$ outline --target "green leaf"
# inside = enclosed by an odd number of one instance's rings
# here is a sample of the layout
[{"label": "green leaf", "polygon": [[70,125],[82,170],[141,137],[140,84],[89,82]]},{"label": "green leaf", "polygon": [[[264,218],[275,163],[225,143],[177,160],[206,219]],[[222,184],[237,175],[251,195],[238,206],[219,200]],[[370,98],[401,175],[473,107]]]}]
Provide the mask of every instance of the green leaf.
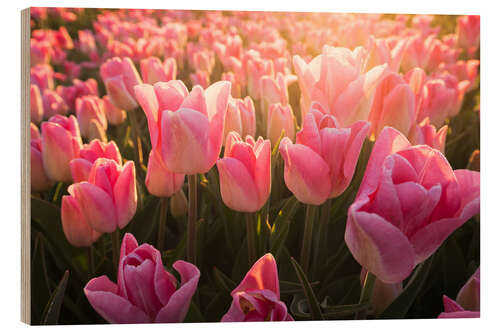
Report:
[{"label": "green leaf", "polygon": [[342,317],[353,315],[358,312],[363,311],[368,309],[370,305],[367,301],[363,303],[344,305],[328,306],[322,307],[323,311],[323,314],[326,319],[336,319]]},{"label": "green leaf", "polygon": [[184,320],[184,322],[189,323],[206,322],[206,321],[196,304],[193,302],[191,302],[188,311]]},{"label": "green leaf", "polygon": [[290,306],[290,312],[292,313],[295,320],[299,319],[300,320],[311,320],[311,315],[308,310],[307,307],[307,303],[306,299],[301,296],[303,295],[296,294],[293,298],[292,302]]},{"label": "green leaf", "polygon": [[403,292],[377,317],[381,319],[400,319],[404,317],[412,305],[417,296],[424,285],[431,269],[434,256],[432,256],[424,262],[419,265],[412,277],[405,287]]},{"label": "green leaf", "polygon": [[237,286],[238,285],[234,282],[221,271],[215,267],[214,268],[213,270],[214,274],[214,279],[217,285],[221,290],[221,291],[226,293],[229,295],[233,289],[234,290]]},{"label": "green leaf", "polygon": [[44,325],[57,325],[58,323],[60,311],[63,302],[67,284],[69,276],[69,272],[67,269],[57,287],[52,294],[46,307],[44,311],[43,318],[41,324]]},{"label": "green leaf", "polygon": [[298,278],[301,284],[310,308],[313,320],[320,320],[324,319],[321,310],[320,305],[314,293],[310,284],[307,279],[305,274],[300,266],[294,258],[290,257],[291,262],[296,272]]},{"label": "green leaf", "polygon": [[152,235],[158,222],[158,216],[160,203],[161,199],[150,195],[144,202],[142,210],[135,214],[124,231],[133,234],[139,243],[140,244],[145,242],[152,243]]},{"label": "green leaf", "polygon": [[290,220],[300,205],[294,196],[292,196],[286,200],[285,203],[280,210],[272,226],[271,233],[271,245],[270,252],[276,257],[278,257],[281,249],[285,243],[288,235],[289,229]]}]

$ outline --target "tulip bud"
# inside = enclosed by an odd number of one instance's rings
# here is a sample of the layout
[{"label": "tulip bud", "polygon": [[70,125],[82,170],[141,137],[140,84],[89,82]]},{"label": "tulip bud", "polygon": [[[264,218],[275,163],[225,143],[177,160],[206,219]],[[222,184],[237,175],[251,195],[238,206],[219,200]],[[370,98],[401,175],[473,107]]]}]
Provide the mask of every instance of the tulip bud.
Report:
[{"label": "tulip bud", "polygon": [[45,171],[49,178],[56,181],[69,182],[72,180],[71,172],[69,164],[72,159],[78,157],[80,149],[82,145],[78,124],[76,119],[73,115],[66,117],[57,115],[50,118],[48,122],[43,122],[41,127],[42,133],[41,141],[42,149],[43,163]]},{"label": "tulip bud", "polygon": [[112,103],[110,98],[107,95],[102,98],[103,103],[103,107],[108,123],[112,125],[118,125],[122,124],[125,120],[127,115],[125,110],[120,109],[117,107]]},{"label": "tulip bud", "polygon": [[181,189],[172,196],[170,200],[170,212],[172,216],[176,218],[180,218],[186,215],[188,206],[187,198],[186,197],[183,190]]},{"label": "tulip bud", "polygon": [[48,178],[43,167],[42,154],[41,149],[42,151],[41,141],[38,139],[32,139],[30,146],[30,159],[31,181],[31,192],[41,192],[45,190],[49,189],[55,184],[52,180]]},{"label": "tulip bud", "polygon": [[54,70],[50,65],[46,64],[42,64],[34,66],[30,70],[30,80],[31,84],[35,84],[39,87],[40,91],[44,91],[45,89],[54,90]]},{"label": "tulip bud", "polygon": [[[107,121],[103,106],[103,101],[97,96],[88,95],[88,96],[81,97],[76,99],[76,114],[82,136],[90,139],[97,138],[102,138],[103,134],[100,132],[105,132],[107,128]],[[92,121],[96,124],[91,125]],[[92,127],[92,133],[90,132]]]},{"label": "tulip bud", "polygon": [[289,104],[285,105],[278,103],[269,105],[268,119],[267,126],[267,138],[269,138],[273,147],[275,146],[279,139],[283,130],[285,131],[285,136],[293,140],[295,137],[295,125],[293,112]]},{"label": "tulip bud", "polygon": [[68,105],[67,105],[63,99],[56,91],[45,89],[43,92],[43,100],[44,118],[48,119],[49,118],[55,115],[66,115],[69,109]]},{"label": "tulip bud", "polygon": [[285,77],[282,73],[278,73],[276,79],[270,76],[263,76],[260,83],[261,91],[260,96],[262,103],[261,110],[263,114],[264,123],[267,123],[267,112],[266,112],[271,104],[281,103],[283,105],[289,104],[288,89],[287,83]]},{"label": "tulip bud", "polygon": [[65,195],[62,197],[61,214],[61,218],[63,231],[69,243],[74,246],[79,247],[85,247],[90,246],[100,237],[101,233],[97,232],[90,227],[88,223],[87,223],[80,207],[80,203],[71,195]]},{"label": "tulip bud", "polygon": [[176,73],[176,64],[175,59],[171,58],[167,58],[163,65],[158,57],[150,57],[142,60],[141,59],[140,66],[141,73],[144,83],[153,84],[157,82],[166,82],[175,79]]},{"label": "tulip bud", "polygon": [[115,58],[109,59],[100,67],[100,74],[104,82],[108,95],[115,106],[121,109],[129,111],[134,109],[138,106],[135,100],[133,88],[134,86],[142,83],[141,79],[131,59],[127,57],[123,58],[113,57]]},{"label": "tulip bud", "polygon": [[223,143],[225,143],[228,133],[232,131],[235,131],[243,137],[249,135],[253,137],[255,136],[256,127],[255,112],[254,105],[252,100],[248,95],[244,100],[240,99],[230,99],[228,105],[225,122],[224,129],[224,139]]},{"label": "tulip bud", "polygon": [[42,96],[39,89],[37,85],[31,84],[30,89],[30,112],[31,122],[38,124],[42,121],[44,113],[43,103]]}]

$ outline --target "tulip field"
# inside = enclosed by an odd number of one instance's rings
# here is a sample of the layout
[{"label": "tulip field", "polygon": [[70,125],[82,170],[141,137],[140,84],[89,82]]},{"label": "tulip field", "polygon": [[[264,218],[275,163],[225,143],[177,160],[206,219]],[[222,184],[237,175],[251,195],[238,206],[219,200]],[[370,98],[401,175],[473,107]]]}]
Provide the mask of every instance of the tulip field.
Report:
[{"label": "tulip field", "polygon": [[344,320],[423,318],[476,318],[480,316],[480,73],[480,16],[215,11],[57,8],[31,8],[30,68],[31,236],[31,324],[70,324]]}]

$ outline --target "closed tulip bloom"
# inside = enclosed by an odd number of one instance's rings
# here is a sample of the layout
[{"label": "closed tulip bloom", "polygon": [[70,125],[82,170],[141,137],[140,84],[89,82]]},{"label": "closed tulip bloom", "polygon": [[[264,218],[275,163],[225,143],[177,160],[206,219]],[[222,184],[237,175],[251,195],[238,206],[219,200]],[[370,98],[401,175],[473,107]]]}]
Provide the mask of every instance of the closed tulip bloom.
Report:
[{"label": "closed tulip bloom", "polygon": [[194,86],[191,92],[187,95],[187,90],[182,81],[171,81],[167,83],[158,83],[153,86],[144,84],[136,87],[136,95],[148,118],[148,124],[152,144],[159,149],[166,167],[174,173],[195,174],[208,172],[215,163],[221,151],[225,118],[230,94],[230,83],[226,81],[216,82],[205,90],[199,86]]},{"label": "closed tulip bloom", "polygon": [[350,127],[342,128],[334,117],[313,109],[306,116],[302,130],[297,133],[296,145],[288,137],[282,140],[279,147],[281,155],[285,163],[284,176],[285,182],[288,188],[296,197],[300,201],[306,204],[320,205],[330,198],[336,197],[343,193],[351,182],[362,146],[371,125],[365,121],[357,121]]},{"label": "closed tulip bloom", "polygon": [[369,69],[379,65],[388,64],[390,70],[395,72],[399,72],[399,68],[406,48],[407,39],[403,38],[399,39],[396,43],[394,47],[391,49],[387,40],[385,39],[376,39],[371,36],[368,49],[369,51],[366,68]]},{"label": "closed tulip bloom", "polygon": [[54,181],[53,181],[46,175],[43,164],[42,157],[42,149],[41,140],[32,138],[30,144],[30,160],[31,182],[31,191],[35,193],[43,191],[49,189],[54,185]]},{"label": "closed tulip bloom", "polygon": [[459,304],[467,311],[480,311],[480,268],[478,267],[474,274],[470,278],[460,290],[455,301]]},{"label": "closed tulip bloom", "polygon": [[210,80],[209,73],[205,71],[201,70],[198,70],[194,73],[190,74],[190,79],[193,86],[199,85],[200,86],[205,89],[206,88],[210,85]]},{"label": "closed tulip bloom", "polygon": [[69,107],[64,100],[56,91],[45,89],[43,92],[43,96],[42,98],[43,102],[44,118],[48,119],[49,118],[55,115],[65,115],[69,112]]},{"label": "closed tulip bloom", "polygon": [[227,139],[223,158],[217,161],[217,167],[219,172],[221,196],[224,203],[231,209],[242,212],[256,212],[265,204],[269,196],[271,187],[271,148],[270,141],[259,137],[256,142],[251,136],[247,136],[244,142],[237,132],[229,132]]},{"label": "closed tulip bloom", "polygon": [[72,178],[69,164],[72,159],[78,157],[82,144],[80,133],[77,121],[73,115],[66,117],[57,115],[50,118],[49,121],[42,123],[41,128],[42,133],[41,138],[42,152],[44,168],[46,173],[49,178],[55,181],[71,182]]},{"label": "closed tulip bloom", "polygon": [[134,97],[134,86],[142,83],[141,79],[131,59],[127,57],[123,58],[114,57],[114,58],[107,60],[100,68],[100,74],[106,87],[107,93],[114,105],[121,109],[128,111],[135,109],[138,105]]},{"label": "closed tulip bloom", "polygon": [[412,146],[403,134],[392,128],[386,127],[379,136],[373,148],[365,173],[356,198],[349,208],[345,236],[346,243],[354,257],[361,265],[385,283],[396,283],[405,279],[417,264],[431,256],[450,234],[473,216],[479,212],[479,172],[464,170],[453,170],[440,151],[424,145]]},{"label": "closed tulip bloom", "polygon": [[278,73],[276,78],[266,75],[262,76],[260,84],[261,88],[261,100],[263,101],[262,106],[263,119],[266,120],[267,119],[267,115],[266,111],[268,110],[270,105],[280,103],[283,105],[287,105],[289,103],[288,90],[288,85],[285,77],[282,73]]},{"label": "closed tulip bloom", "polygon": [[283,105],[279,103],[269,105],[269,109],[267,119],[267,138],[269,138],[273,147],[275,146],[279,139],[283,130],[285,131],[284,137],[287,137],[293,140],[295,136],[295,118],[292,110],[290,104]]},{"label": "closed tulip bloom", "polygon": [[31,67],[40,64],[49,64],[53,51],[49,42],[44,40],[45,41],[39,41],[32,38],[30,41],[30,57]]},{"label": "closed tulip bloom", "polygon": [[35,85],[31,84],[30,89],[30,118],[31,122],[38,124],[43,120],[44,111],[43,104],[42,96],[40,91],[37,85]]},{"label": "closed tulip bloom", "polygon": [[457,24],[456,28],[457,32],[457,42],[458,46],[464,49],[470,53],[474,53],[479,46],[480,40],[480,15],[465,15],[457,18]]},{"label": "closed tulip bloom", "polygon": [[471,83],[466,91],[470,91],[476,88],[477,84],[476,80],[478,75],[478,71],[480,63],[480,60],[474,59],[465,61],[461,60],[454,63],[448,64],[441,64],[440,69],[446,73],[447,72],[453,75],[460,81],[468,81]]},{"label": "closed tulip bloom", "polygon": [[386,75],[388,68],[387,64],[375,66],[367,72],[363,72],[365,58],[364,54],[365,50],[361,47],[352,50],[340,48],[326,48],[322,54],[314,58],[311,62],[307,63],[299,56],[294,56],[293,61],[295,70],[297,74],[303,101],[302,111],[303,115],[310,110],[313,100],[326,107],[329,113],[334,115],[342,127],[349,126],[359,120],[367,120],[370,112],[373,96],[378,85]]},{"label": "closed tulip bloom", "polygon": [[125,121],[126,117],[126,111],[117,107],[112,103],[110,98],[107,95],[102,98],[104,113],[105,111],[106,118],[109,124],[114,125],[119,125],[123,123]]},{"label": "closed tulip bloom", "polygon": [[241,137],[245,137],[248,135],[254,138],[256,130],[255,110],[253,100],[248,96],[243,99],[237,99],[229,98],[228,107],[224,127],[224,138],[223,145],[225,142],[230,131],[236,131]]},{"label": "closed tulip bloom", "polygon": [[89,95],[82,97],[76,99],[76,114],[82,136],[90,139],[91,137],[90,124],[92,120],[95,120],[101,128],[105,131],[107,128],[107,121],[103,106],[103,102],[100,98],[96,96]]},{"label": "closed tulip bloom", "polygon": [[227,81],[231,82],[231,96],[235,98],[240,98],[241,96],[241,85],[238,80],[236,76],[233,72],[223,72],[221,76],[221,80],[223,81]]},{"label": "closed tulip bloom", "polygon": [[372,123],[372,134],[376,137],[385,126],[390,126],[407,135],[414,124],[416,120],[415,95],[410,87],[398,73],[391,73],[384,78],[376,89],[372,106],[368,120]]},{"label": "closed tulip bloom", "polygon": [[38,86],[41,92],[45,90],[45,89],[54,90],[54,71],[52,67],[48,64],[41,64],[35,66],[30,69],[30,83]]},{"label": "closed tulip bloom", "polygon": [[248,93],[252,98],[256,99],[260,99],[262,90],[261,85],[261,78],[265,75],[274,76],[274,69],[272,60],[263,59],[258,56],[253,56],[248,59],[246,64],[247,72],[247,87]]},{"label": "closed tulip bloom", "polygon": [[480,311],[470,311],[466,310],[456,302],[451,299],[445,295],[443,295],[443,299],[444,311],[437,318],[443,319],[447,319],[468,318],[480,318]]},{"label": "closed tulip bloom", "polygon": [[176,63],[174,58],[167,58],[163,65],[158,57],[149,57],[141,60],[140,65],[141,75],[144,82],[148,84],[153,84],[157,82],[166,82],[175,79],[176,73]]},{"label": "closed tulip bloom", "polygon": [[137,323],[178,323],[183,321],[188,311],[191,299],[197,288],[200,273],[197,267],[190,263],[180,260],[173,263],[172,267],[179,273],[181,281],[177,281],[176,277],[165,269],[163,265],[160,252],[152,246],[146,243],[139,246],[133,235],[126,233],[123,238],[121,247],[117,279],[117,283],[112,282],[107,276],[100,276],[89,281],[84,288],[84,293],[92,307],[107,321],[114,324]]},{"label": "closed tulip bloom", "polygon": [[137,196],[134,161],[129,161],[122,166],[115,161],[104,158],[98,158],[93,164],[87,181],[72,184],[67,191],[79,202],[82,213],[89,225],[95,230],[99,232],[113,232],[118,228],[122,229],[126,226],[135,214],[137,205]]},{"label": "closed tulip bloom", "polygon": [[65,195],[62,197],[61,212],[61,218],[63,231],[69,243],[74,246],[79,247],[86,247],[90,246],[100,237],[101,233],[97,232],[90,227],[82,213],[81,204],[80,202],[76,200],[72,193],[70,191],[70,195]]},{"label": "closed tulip bloom", "polygon": [[425,118],[421,123],[417,124],[412,128],[407,136],[412,145],[420,145],[424,144],[429,146],[440,151],[444,154],[446,141],[446,137],[448,129],[448,125],[444,125],[437,131],[435,126],[431,124],[429,118]]},{"label": "closed tulip bloom", "polygon": [[110,141],[109,143],[105,143],[99,140],[95,139],[88,144],[85,144],[79,153],[79,157],[71,160],[70,165],[73,182],[75,183],[83,181],[88,181],[93,164],[99,157],[115,160],[120,166],[122,163],[122,158],[118,147],[114,141]]},{"label": "closed tulip bloom", "polygon": [[289,314],[285,303],[280,300],[280,290],[278,276],[278,272],[276,262],[272,254],[268,253],[259,259],[251,268],[247,273],[241,282],[231,293],[233,300],[228,312],[222,317],[221,322],[271,321],[294,321],[293,317]]}]

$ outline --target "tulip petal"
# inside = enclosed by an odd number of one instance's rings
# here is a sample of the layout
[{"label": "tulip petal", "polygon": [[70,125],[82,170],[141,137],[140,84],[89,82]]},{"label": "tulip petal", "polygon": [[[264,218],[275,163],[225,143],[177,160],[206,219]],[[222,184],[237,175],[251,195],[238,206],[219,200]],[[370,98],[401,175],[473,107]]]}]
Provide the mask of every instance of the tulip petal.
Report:
[{"label": "tulip petal", "polygon": [[153,150],[155,149],[159,135],[159,105],[158,101],[156,97],[155,90],[153,86],[148,84],[142,84],[134,87],[135,96],[139,104],[144,111],[146,115],[148,122],[148,127]]},{"label": "tulip petal", "polygon": [[120,229],[125,227],[135,214],[137,206],[137,193],[136,186],[135,165],[133,161],[128,161],[124,166],[114,186],[113,190],[116,212],[117,223]]},{"label": "tulip petal", "polygon": [[91,246],[101,234],[91,228],[86,221],[82,213],[78,203],[73,196],[66,195],[62,197],[61,214],[62,228],[68,242],[74,246],[81,247]]},{"label": "tulip petal", "polygon": [[152,150],[149,155],[146,178],[145,183],[149,193],[159,197],[169,197],[178,192],[184,183],[185,175],[181,173],[174,173],[167,169],[167,168],[163,161],[159,152]]},{"label": "tulip petal", "polygon": [[272,255],[268,253],[255,262],[239,285],[232,291],[231,295],[241,291],[266,289],[272,291],[279,299],[280,291],[276,261]]}]

